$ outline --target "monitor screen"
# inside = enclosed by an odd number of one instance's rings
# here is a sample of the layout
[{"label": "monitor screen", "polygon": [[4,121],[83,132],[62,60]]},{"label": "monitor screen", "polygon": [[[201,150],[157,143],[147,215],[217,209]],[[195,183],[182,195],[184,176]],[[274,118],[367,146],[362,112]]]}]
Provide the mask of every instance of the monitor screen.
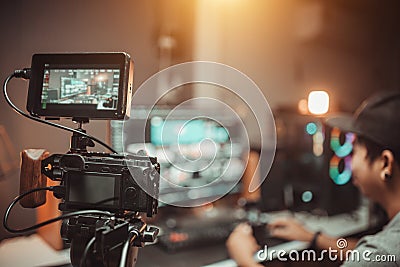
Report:
[{"label": "monitor screen", "polygon": [[47,64],[44,69],[43,84],[41,98],[41,103],[42,109],[46,109],[48,105],[71,104],[79,104],[92,105],[93,109],[102,110],[116,110],[117,106],[120,71],[118,66],[112,67],[106,69],[102,68],[81,68],[77,69],[57,67],[52,67]]},{"label": "monitor screen", "polygon": [[[245,169],[244,154],[246,152],[241,141],[243,133],[241,127],[236,120],[218,113],[217,111],[211,116],[198,116],[203,113],[195,108],[189,108],[171,113],[171,109],[163,107],[153,109],[149,117],[145,118],[140,114],[144,114],[139,107],[132,110],[132,118],[124,123],[115,121],[111,122],[111,136],[112,146],[121,152],[134,153],[140,150],[145,150],[148,155],[156,157],[161,166],[159,199],[161,203],[179,206],[198,206],[215,200],[227,194],[238,193],[240,188],[238,183]],[[144,132],[137,126],[141,124],[145,126]]]},{"label": "monitor screen", "polygon": [[335,128],[331,128],[324,124],[323,118],[307,115],[301,115],[294,112],[276,112],[275,119],[277,130],[277,148],[274,161],[267,177],[262,186],[262,206],[265,211],[288,209],[299,211],[309,211],[317,214],[328,215],[348,212],[356,209],[360,201],[360,195],[357,189],[351,182],[351,168],[350,168],[352,145],[354,137],[351,133],[345,133]]},{"label": "monitor screen", "polygon": [[27,109],[31,115],[50,119],[65,118],[94,119],[124,119],[129,116],[131,101],[133,78],[133,62],[128,54],[123,52],[107,52],[103,53],[73,53],[51,54],[35,54],[32,56],[31,71],[31,75],[29,82]]},{"label": "monitor screen", "polygon": [[151,119],[150,128],[150,139],[151,143],[157,146],[168,146],[182,144],[197,144],[207,139],[212,140],[219,144],[225,143],[229,141],[229,134],[225,128],[214,121],[211,121],[205,118],[196,118],[188,121],[181,119],[168,119],[164,120],[162,117],[156,116]]},{"label": "monitor screen", "polygon": [[[103,175],[93,174],[87,174],[73,173],[73,175],[69,175],[67,182],[68,190],[69,194],[67,197],[68,202],[73,202],[77,204],[85,203],[86,204],[90,204],[94,206],[104,207],[111,206],[117,204],[117,198],[116,194],[119,183],[115,183],[119,180],[114,176]],[[94,187],[97,190],[93,190]]]}]

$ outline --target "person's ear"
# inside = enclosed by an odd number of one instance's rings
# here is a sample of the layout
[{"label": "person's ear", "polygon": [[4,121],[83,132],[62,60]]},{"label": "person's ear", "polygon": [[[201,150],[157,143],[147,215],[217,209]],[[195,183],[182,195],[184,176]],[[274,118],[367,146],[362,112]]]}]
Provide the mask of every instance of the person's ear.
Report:
[{"label": "person's ear", "polygon": [[391,180],[394,164],[394,157],[393,153],[389,150],[385,150],[381,152],[381,157],[383,161],[383,166],[381,172],[381,179],[385,181]]}]

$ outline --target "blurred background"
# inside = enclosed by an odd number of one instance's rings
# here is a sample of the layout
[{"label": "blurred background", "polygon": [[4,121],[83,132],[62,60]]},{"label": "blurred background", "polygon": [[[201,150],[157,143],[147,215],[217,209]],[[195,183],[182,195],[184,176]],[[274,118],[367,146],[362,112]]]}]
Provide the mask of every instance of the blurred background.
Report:
[{"label": "blurred background", "polygon": [[[16,69],[30,67],[31,57],[34,53],[69,52],[92,52],[125,51],[131,55],[135,63],[135,76],[134,87],[138,88],[144,81],[159,71],[175,64],[196,60],[213,61],[226,64],[244,73],[256,83],[268,101],[272,110],[296,110],[300,100],[305,99],[312,90],[323,90],[329,93],[330,101],[329,112],[343,111],[352,112],[369,94],[382,90],[400,90],[400,2],[396,0],[284,0],[154,0],[138,1],[126,0],[112,1],[100,0],[38,1],[16,0],[1,2],[0,7],[0,31],[2,35],[0,46],[0,80],[2,81]],[[16,114],[1,97],[0,102],[0,124],[3,128],[1,154],[2,169],[7,171],[0,179],[0,213],[3,214],[7,204],[18,193],[19,179],[19,152],[26,148],[45,148],[52,153],[64,153],[68,150],[70,134],[32,122]],[[248,110],[235,98],[226,98],[226,90],[205,87],[201,88],[188,85],[177,88],[160,100],[160,104],[174,105],[192,97],[203,95],[231,101],[250,126],[255,122]],[[26,106],[28,82],[16,79],[9,86],[9,94],[18,107]],[[35,222],[34,210],[17,209],[9,223],[16,226]],[[103,121],[93,121],[86,128],[89,133],[103,140],[107,138],[108,123]],[[259,149],[259,133],[249,130],[251,148]],[[0,227],[0,240],[9,235]],[[68,121],[62,121],[66,125],[73,125]]]}]

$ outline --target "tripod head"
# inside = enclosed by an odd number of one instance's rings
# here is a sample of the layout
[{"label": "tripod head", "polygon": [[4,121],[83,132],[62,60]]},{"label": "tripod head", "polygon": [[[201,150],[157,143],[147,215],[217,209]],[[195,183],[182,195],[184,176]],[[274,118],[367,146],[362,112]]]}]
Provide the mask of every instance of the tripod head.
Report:
[{"label": "tripod head", "polygon": [[61,233],[62,237],[71,242],[70,258],[73,266],[100,267],[111,267],[118,266],[131,267],[135,265],[137,258],[137,247],[143,247],[145,242],[154,242],[160,229],[153,227],[148,227],[141,218],[134,214],[129,214],[121,218],[101,218],[98,216],[77,216],[63,222]]}]

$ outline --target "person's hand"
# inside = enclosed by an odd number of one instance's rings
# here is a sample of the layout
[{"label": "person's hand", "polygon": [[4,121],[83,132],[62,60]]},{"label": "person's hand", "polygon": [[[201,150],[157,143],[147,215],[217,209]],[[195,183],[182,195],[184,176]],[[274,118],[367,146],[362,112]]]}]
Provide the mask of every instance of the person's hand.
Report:
[{"label": "person's hand", "polygon": [[290,218],[282,218],[271,222],[267,225],[270,232],[271,236],[288,240],[294,240],[310,242],[313,240],[314,233],[305,228],[302,224],[294,219]]},{"label": "person's hand", "polygon": [[233,260],[235,260],[238,266],[244,266],[248,267],[253,266],[260,266],[253,258],[254,253],[259,249],[259,247],[255,239],[252,234],[252,228],[247,224],[243,223],[238,225],[230,235],[226,243],[227,248],[230,256]]}]

